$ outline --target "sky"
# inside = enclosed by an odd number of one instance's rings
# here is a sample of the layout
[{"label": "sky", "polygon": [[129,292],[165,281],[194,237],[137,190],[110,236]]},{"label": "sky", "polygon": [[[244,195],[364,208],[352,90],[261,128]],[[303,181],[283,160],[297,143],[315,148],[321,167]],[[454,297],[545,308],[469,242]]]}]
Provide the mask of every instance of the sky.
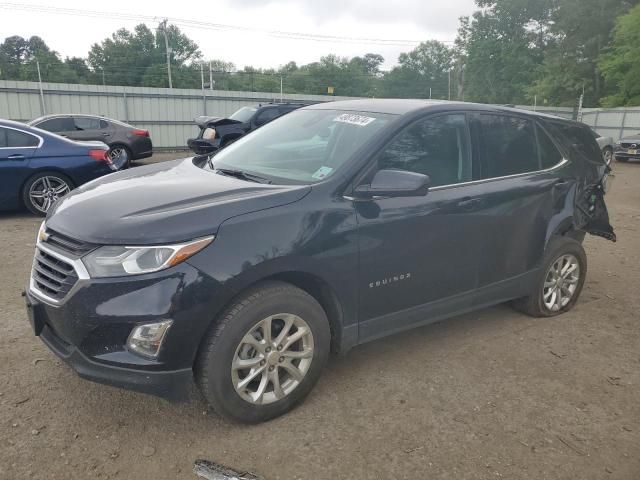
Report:
[{"label": "sky", "polygon": [[[421,41],[432,39],[450,42],[455,39],[459,17],[474,12],[474,0],[210,0],[203,2],[133,2],[129,0],[111,0],[107,2],[59,0],[49,5],[43,0],[33,2],[24,0],[20,2],[0,2],[0,40],[12,35],[27,37],[38,35],[63,57],[70,56],[86,57],[91,45],[102,40],[119,28],[131,29],[138,23],[145,22],[152,28],[164,17],[178,21],[179,28],[199,45],[205,59],[218,59],[232,62],[239,68],[249,65],[256,67],[277,67],[291,61],[301,64],[310,63],[329,53],[350,57],[367,53],[381,53],[385,58],[384,68],[395,66],[399,53],[410,50]],[[277,37],[263,30],[342,37],[338,39],[307,40]],[[211,23],[247,27],[243,30],[212,28]],[[61,8],[95,12],[92,16],[84,16],[75,11],[59,14]],[[179,24],[180,19],[204,22],[209,25]],[[368,43],[344,38],[375,39]],[[382,45],[380,40],[394,40]],[[400,44],[396,40],[408,41]]]}]

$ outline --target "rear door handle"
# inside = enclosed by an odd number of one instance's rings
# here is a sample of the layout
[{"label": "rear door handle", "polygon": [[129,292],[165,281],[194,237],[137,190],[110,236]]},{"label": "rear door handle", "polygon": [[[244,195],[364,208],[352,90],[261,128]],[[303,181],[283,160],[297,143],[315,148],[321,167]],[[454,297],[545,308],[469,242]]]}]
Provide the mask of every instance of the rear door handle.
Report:
[{"label": "rear door handle", "polygon": [[472,210],[477,208],[481,205],[482,201],[480,198],[473,198],[465,197],[464,199],[459,202],[458,202],[457,206],[460,208],[467,210]]},{"label": "rear door handle", "polygon": [[22,154],[14,154],[7,156],[8,160],[25,160],[26,157]]}]

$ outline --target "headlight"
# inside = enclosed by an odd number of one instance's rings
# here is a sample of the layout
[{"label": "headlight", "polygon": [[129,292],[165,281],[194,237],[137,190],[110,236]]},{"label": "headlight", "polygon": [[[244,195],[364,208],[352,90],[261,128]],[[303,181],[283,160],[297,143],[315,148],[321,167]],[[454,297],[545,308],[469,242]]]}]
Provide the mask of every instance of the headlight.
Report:
[{"label": "headlight", "polygon": [[45,221],[43,221],[40,226],[37,236],[36,243],[42,242],[46,241],[47,237],[46,230]]},{"label": "headlight", "polygon": [[141,274],[154,272],[174,266],[184,261],[204,248],[212,242],[215,237],[211,236],[186,243],[161,246],[104,246],[86,255],[82,260],[91,277],[112,277]]}]

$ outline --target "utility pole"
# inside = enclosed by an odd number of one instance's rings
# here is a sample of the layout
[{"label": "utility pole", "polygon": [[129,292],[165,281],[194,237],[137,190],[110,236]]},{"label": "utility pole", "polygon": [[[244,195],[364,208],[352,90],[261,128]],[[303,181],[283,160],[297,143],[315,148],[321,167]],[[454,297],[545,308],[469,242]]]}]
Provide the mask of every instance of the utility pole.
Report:
[{"label": "utility pole", "polygon": [[42,115],[46,115],[46,109],[45,105],[43,89],[42,84],[41,72],[39,62],[36,58],[36,64],[38,77],[41,106]]},{"label": "utility pole", "polygon": [[163,32],[164,36],[166,52],[166,59],[167,63],[168,75],[169,88],[171,89],[173,88],[172,83],[171,67],[170,60],[170,54],[171,52],[169,46],[167,33],[166,29],[168,20],[165,18],[160,24],[159,29]]},{"label": "utility pole", "polygon": [[212,62],[210,60],[209,65],[209,86],[210,90],[212,90],[214,89],[213,72],[212,66]]},{"label": "utility pole", "polygon": [[430,86],[429,91],[429,99],[432,99],[432,89]]},{"label": "utility pole", "polygon": [[451,74],[452,70],[450,67],[448,74],[448,100],[451,101]]},{"label": "utility pole", "polygon": [[206,98],[204,82],[204,70],[203,63],[200,63],[201,77],[201,86],[203,101],[203,115],[207,114],[206,102]]},{"label": "utility pole", "polygon": [[283,103],[283,77],[284,76],[280,75],[280,103]]}]

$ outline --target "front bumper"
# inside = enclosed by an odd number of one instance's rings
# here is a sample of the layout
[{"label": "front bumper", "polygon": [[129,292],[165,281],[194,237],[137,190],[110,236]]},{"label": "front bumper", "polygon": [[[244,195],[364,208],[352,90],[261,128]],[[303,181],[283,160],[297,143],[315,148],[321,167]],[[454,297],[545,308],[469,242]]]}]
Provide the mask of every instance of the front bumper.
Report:
[{"label": "front bumper", "polygon": [[[190,368],[172,371],[150,371],[119,367],[100,363],[92,360],[86,356],[77,348],[61,339],[48,325],[42,325],[39,335],[42,340],[49,349],[65,362],[82,378],[99,383],[157,396],[173,402],[180,402],[190,400],[194,385],[192,371]],[[37,305],[28,308],[38,309]]]},{"label": "front bumper", "polygon": [[[213,318],[211,314],[215,309],[211,302],[216,302],[217,283],[186,262],[165,271],[128,278],[98,279],[81,279],[64,301],[54,304],[36,290],[29,288],[25,296],[29,317],[35,333],[57,355],[68,364],[82,377],[96,382],[154,395],[173,401],[185,400],[191,397],[194,382],[192,368],[201,341]],[[130,331],[138,325],[156,322],[168,319],[174,322],[164,340],[158,358],[150,359],[129,351],[126,344]]]}]

